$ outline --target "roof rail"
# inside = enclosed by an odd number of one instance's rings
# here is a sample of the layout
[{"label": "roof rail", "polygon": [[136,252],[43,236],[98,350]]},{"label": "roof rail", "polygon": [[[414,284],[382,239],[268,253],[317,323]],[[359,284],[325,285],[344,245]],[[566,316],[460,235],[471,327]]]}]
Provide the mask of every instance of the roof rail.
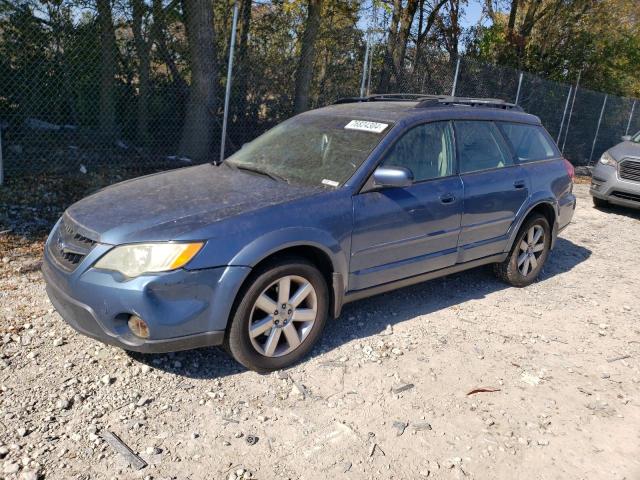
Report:
[{"label": "roof rail", "polygon": [[341,98],[335,101],[334,104],[357,103],[379,101],[420,101],[425,99],[434,98],[434,96],[422,94],[402,93],[393,93],[391,94],[374,94],[362,97],[349,97]]},{"label": "roof rail", "polygon": [[454,105],[491,108],[497,108],[507,110],[523,111],[523,109],[518,105],[506,102],[504,100],[492,98],[477,98],[463,97],[441,96],[435,96],[432,98],[424,99],[417,104],[415,108],[424,108],[440,106]]},{"label": "roof rail", "polygon": [[417,101],[418,103],[414,108],[422,108],[448,106],[453,105],[492,108],[497,108],[507,110],[524,111],[519,105],[506,102],[500,99],[488,98],[454,97],[455,96],[402,93],[393,93],[391,94],[374,94],[363,97],[350,97],[338,99],[335,104],[355,103],[381,101]]}]

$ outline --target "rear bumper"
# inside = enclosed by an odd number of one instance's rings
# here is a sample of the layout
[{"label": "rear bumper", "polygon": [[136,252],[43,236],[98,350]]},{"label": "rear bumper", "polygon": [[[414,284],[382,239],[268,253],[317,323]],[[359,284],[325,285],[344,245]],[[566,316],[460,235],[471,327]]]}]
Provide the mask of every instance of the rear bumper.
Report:
[{"label": "rear bumper", "polygon": [[[181,270],[155,275],[146,275],[126,281],[113,272],[100,271],[90,268],[68,274],[60,270],[51,260],[45,249],[45,257],[42,270],[49,299],[57,311],[70,326],[80,333],[102,342],[128,350],[146,353],[158,353],[190,349],[221,344],[236,293],[249,271],[249,267],[225,267],[194,271]],[[136,336],[127,328],[130,315],[138,315],[149,325],[150,336],[147,340]]]},{"label": "rear bumper", "polygon": [[636,182],[620,179],[617,168],[605,165],[598,162],[594,168],[592,174],[591,186],[589,191],[592,196],[606,201],[612,204],[634,208],[640,208],[640,182]]}]

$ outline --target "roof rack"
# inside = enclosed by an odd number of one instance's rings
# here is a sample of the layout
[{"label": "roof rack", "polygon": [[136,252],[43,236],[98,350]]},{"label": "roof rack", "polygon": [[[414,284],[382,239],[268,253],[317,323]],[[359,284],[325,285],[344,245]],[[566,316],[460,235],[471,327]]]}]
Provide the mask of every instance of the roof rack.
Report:
[{"label": "roof rack", "polygon": [[500,99],[488,98],[454,97],[454,96],[437,95],[402,93],[395,94],[375,94],[363,97],[355,97],[341,98],[334,103],[337,104],[382,101],[417,101],[418,103],[414,108],[423,108],[449,106],[463,106],[493,108],[518,111],[524,111],[521,107],[515,104],[506,102]]},{"label": "roof rack", "polygon": [[518,105],[506,102],[504,100],[492,98],[476,98],[464,97],[442,96],[435,96],[432,98],[424,99],[417,104],[415,108],[425,108],[439,106],[456,105],[476,107],[497,108],[507,110],[523,111],[523,109]]},{"label": "roof rack", "polygon": [[349,97],[341,98],[334,102],[334,104],[357,103],[379,101],[419,101],[426,99],[432,98],[435,96],[422,94],[402,93],[393,93],[391,94],[374,94],[362,97]]}]

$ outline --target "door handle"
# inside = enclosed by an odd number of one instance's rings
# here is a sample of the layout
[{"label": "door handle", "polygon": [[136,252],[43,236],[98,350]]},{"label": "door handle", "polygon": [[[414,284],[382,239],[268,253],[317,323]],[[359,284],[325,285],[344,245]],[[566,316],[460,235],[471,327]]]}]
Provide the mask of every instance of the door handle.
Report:
[{"label": "door handle", "polygon": [[514,183],[515,190],[516,189],[522,189],[526,187],[526,182],[523,180],[516,180]]},{"label": "door handle", "polygon": [[455,201],[455,197],[454,195],[450,193],[445,193],[447,194],[444,194],[439,197],[441,202],[441,203],[446,204],[452,203]]}]

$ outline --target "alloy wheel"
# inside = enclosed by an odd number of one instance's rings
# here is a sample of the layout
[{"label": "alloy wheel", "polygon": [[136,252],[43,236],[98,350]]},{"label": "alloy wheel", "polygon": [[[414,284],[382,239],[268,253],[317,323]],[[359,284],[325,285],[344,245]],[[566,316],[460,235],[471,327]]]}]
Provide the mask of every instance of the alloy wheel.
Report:
[{"label": "alloy wheel", "polygon": [[267,287],[257,298],[252,309],[248,329],[251,342],[257,352],[267,357],[279,357],[290,353],[300,346],[311,331],[316,320],[318,311],[318,301],[316,291],[310,282],[301,276],[293,275],[287,275],[277,280]]},{"label": "alloy wheel", "polygon": [[532,225],[520,242],[518,251],[517,266],[519,272],[525,277],[537,268],[539,259],[543,253],[545,248],[545,235],[544,228],[539,225]]}]

